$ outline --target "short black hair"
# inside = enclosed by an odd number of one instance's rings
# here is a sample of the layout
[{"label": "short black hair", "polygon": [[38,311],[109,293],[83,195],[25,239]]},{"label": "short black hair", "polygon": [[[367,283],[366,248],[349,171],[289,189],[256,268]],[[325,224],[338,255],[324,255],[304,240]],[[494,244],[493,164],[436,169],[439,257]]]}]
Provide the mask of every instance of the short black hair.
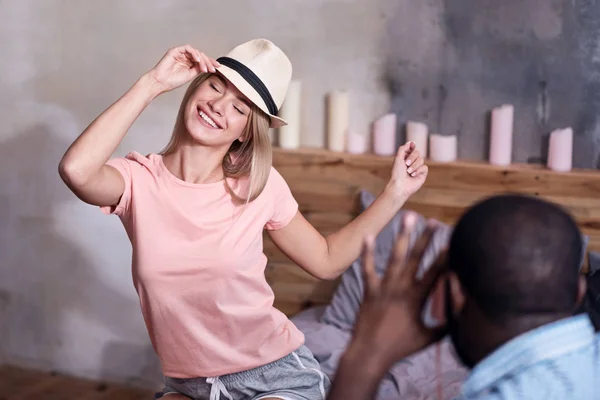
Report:
[{"label": "short black hair", "polygon": [[574,219],[562,207],[536,197],[517,194],[505,194],[491,197],[477,203],[465,212],[454,228],[450,242],[448,254],[449,268],[457,274],[465,291],[472,297],[486,314],[492,317],[504,317],[572,312],[576,306],[583,245],[581,233]]}]

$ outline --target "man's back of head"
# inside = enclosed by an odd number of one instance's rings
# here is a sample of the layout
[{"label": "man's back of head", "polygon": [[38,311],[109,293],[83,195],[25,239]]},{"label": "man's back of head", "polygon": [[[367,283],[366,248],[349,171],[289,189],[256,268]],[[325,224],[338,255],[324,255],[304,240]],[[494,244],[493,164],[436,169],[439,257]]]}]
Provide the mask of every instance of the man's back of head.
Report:
[{"label": "man's back of head", "polygon": [[495,319],[511,319],[530,315],[551,314],[568,314],[574,311],[578,297],[579,270],[582,252],[582,238],[576,223],[571,216],[556,205],[537,198],[520,195],[503,195],[487,199],[473,206],[461,219],[454,230],[450,245],[449,262],[452,270],[457,274],[464,289],[475,299],[486,314]]},{"label": "man's back of head", "polygon": [[[451,334],[461,358],[467,365],[472,366],[500,345],[513,337],[544,324],[572,315],[575,311],[585,286],[579,274],[583,246],[581,234],[573,218],[559,206],[538,198],[521,195],[500,195],[482,201],[476,204],[465,213],[455,227],[449,246],[448,261],[450,270],[458,278],[462,294],[458,313],[456,298],[448,298],[449,307],[447,316],[450,321]],[[471,331],[479,331],[481,336],[473,337]]]}]

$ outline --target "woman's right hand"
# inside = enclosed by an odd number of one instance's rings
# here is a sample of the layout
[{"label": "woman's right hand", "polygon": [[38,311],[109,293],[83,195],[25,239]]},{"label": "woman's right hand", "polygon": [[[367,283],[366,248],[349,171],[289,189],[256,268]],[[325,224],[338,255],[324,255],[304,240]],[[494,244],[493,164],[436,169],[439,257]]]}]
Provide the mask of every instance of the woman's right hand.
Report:
[{"label": "woman's right hand", "polygon": [[185,45],[170,49],[157,64],[148,74],[159,87],[161,92],[167,92],[175,89],[190,81],[200,74],[207,72],[216,72],[215,68],[221,65],[215,60],[189,45]]}]

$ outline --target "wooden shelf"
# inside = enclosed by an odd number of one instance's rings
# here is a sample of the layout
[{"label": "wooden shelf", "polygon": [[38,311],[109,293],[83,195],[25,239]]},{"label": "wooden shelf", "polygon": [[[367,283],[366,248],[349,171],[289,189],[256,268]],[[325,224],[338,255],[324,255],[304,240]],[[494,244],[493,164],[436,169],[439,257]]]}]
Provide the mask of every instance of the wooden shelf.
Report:
[{"label": "wooden shelf", "polygon": [[[529,164],[513,164],[507,167],[494,166],[484,162],[472,161],[460,161],[449,163],[438,163],[428,160],[429,172],[427,181],[419,191],[411,197],[404,207],[449,224],[454,224],[467,207],[484,198],[496,194],[511,192],[539,196],[563,206],[573,215],[583,233],[590,237],[589,250],[600,251],[600,171],[580,169],[562,173],[550,170],[543,165]],[[274,151],[273,164],[286,180],[299,204],[304,216],[321,232],[325,234],[335,231],[353,219],[360,211],[360,193],[363,189],[377,195],[389,181],[393,158],[367,154],[360,155],[332,152],[324,149],[310,148],[286,150],[277,147]],[[265,237],[265,250],[271,266],[266,275],[275,287],[277,304],[288,313],[300,310],[303,303],[324,303],[333,291],[332,286],[316,282],[305,274],[299,272],[284,274],[284,270],[299,269]],[[277,274],[273,273],[275,266],[281,271]]]},{"label": "wooden shelf", "polygon": [[[368,164],[377,165],[391,165],[394,158],[393,156],[381,156],[371,153],[359,154],[355,154],[343,152],[334,152],[326,149],[309,147],[290,150],[274,147],[273,152],[276,157],[289,155],[293,156],[312,157],[343,160],[343,162],[348,163]],[[578,175],[582,174],[588,176],[600,174],[600,170],[575,168],[571,171],[567,172],[560,172],[551,170],[542,164],[530,163],[513,163],[508,166],[498,166],[492,165],[484,161],[474,160],[459,160],[452,162],[445,163],[441,162],[436,162],[427,158],[426,162],[428,166],[438,167],[449,166],[479,168],[498,171],[519,171],[526,170],[539,171],[550,174],[567,175]]]}]

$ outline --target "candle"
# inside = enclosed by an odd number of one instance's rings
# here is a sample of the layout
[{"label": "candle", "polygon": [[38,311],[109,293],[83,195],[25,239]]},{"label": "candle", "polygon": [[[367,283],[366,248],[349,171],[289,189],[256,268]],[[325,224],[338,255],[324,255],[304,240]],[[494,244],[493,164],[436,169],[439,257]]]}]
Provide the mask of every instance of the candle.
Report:
[{"label": "candle", "polygon": [[338,90],[329,94],[328,99],[327,141],[328,148],[333,151],[343,152],[345,145],[347,132],[349,124],[349,97],[347,92],[343,90]]},{"label": "candle", "polygon": [[383,156],[387,156],[394,155],[396,151],[396,126],[397,118],[396,114],[391,113],[383,116],[374,122],[373,137],[373,149],[375,154]]},{"label": "candle", "polygon": [[506,166],[511,163],[514,110],[514,105],[505,104],[494,109],[493,109],[491,118],[490,147],[490,151],[489,160],[490,164]]},{"label": "candle", "polygon": [[289,85],[284,102],[280,110],[279,116],[287,121],[288,125],[279,128],[279,147],[286,149],[294,149],[300,147],[300,130],[301,108],[301,82],[296,80],[292,80]]},{"label": "candle", "polygon": [[456,135],[451,135],[445,136],[437,134],[430,135],[429,147],[430,157],[433,161],[440,162],[451,162],[457,160],[457,139]]},{"label": "candle", "polygon": [[347,140],[347,152],[355,154],[362,154],[368,152],[368,135],[360,134],[349,130]]},{"label": "candle", "polygon": [[565,129],[559,129],[552,132],[550,136],[549,144],[547,165],[551,169],[556,171],[565,172],[570,171],[572,167],[573,132],[571,128],[567,128]]},{"label": "candle", "polygon": [[422,158],[426,158],[428,149],[427,143],[428,139],[428,129],[427,125],[421,122],[408,121],[406,127],[407,141],[411,141],[415,143],[415,147],[419,152]]}]

